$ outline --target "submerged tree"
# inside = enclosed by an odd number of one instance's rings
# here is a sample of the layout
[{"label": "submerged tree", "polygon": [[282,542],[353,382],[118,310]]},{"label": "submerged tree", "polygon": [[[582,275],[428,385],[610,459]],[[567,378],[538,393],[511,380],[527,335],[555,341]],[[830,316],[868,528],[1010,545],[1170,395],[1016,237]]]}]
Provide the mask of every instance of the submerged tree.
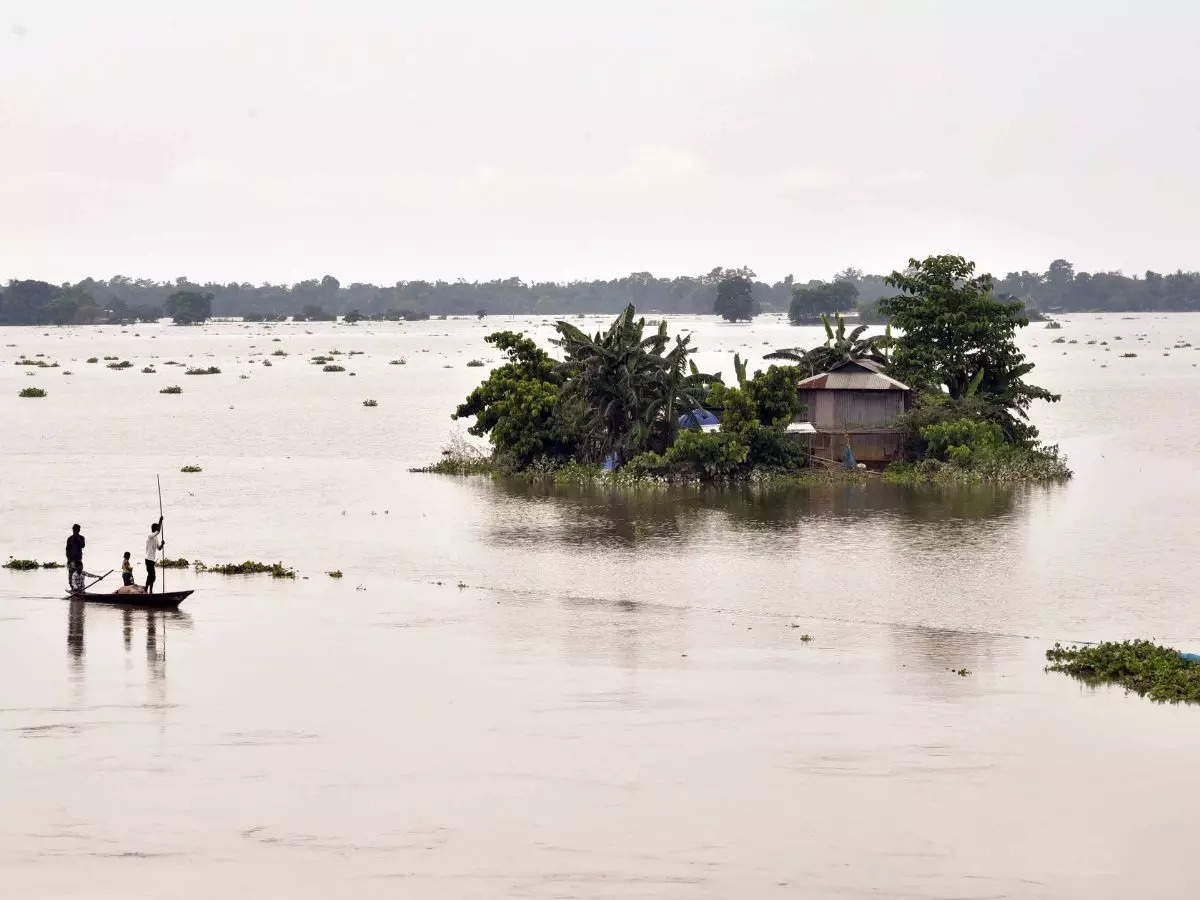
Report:
[{"label": "submerged tree", "polygon": [[794,325],[814,323],[824,315],[842,312],[854,309],[859,292],[854,283],[848,280],[838,279],[831,282],[813,281],[805,285],[796,285],[792,287],[792,298],[789,310],[789,320]]},{"label": "submerged tree", "polygon": [[1001,301],[992,296],[993,280],[989,274],[975,276],[975,264],[958,255],[929,256],[923,260],[911,259],[906,270],[894,272],[884,280],[902,293],[879,301],[879,309],[904,333],[896,339],[889,369],[894,376],[920,389],[946,391],[951,401],[963,401],[972,396],[985,408],[987,417],[1000,424],[1010,442],[1034,442],[1038,431],[1026,421],[1032,400],[1058,401],[1061,396],[1022,380],[1034,367],[1014,343],[1015,329],[1029,325],[1021,301]]},{"label": "submerged tree", "polygon": [[746,268],[741,270],[726,270],[717,285],[717,292],[713,310],[724,319],[731,322],[752,320],[754,314],[753,283],[754,273]]},{"label": "submerged tree", "polygon": [[186,325],[202,323],[211,317],[213,294],[187,290],[180,290],[167,297],[164,306],[165,313],[172,318],[176,325]]}]

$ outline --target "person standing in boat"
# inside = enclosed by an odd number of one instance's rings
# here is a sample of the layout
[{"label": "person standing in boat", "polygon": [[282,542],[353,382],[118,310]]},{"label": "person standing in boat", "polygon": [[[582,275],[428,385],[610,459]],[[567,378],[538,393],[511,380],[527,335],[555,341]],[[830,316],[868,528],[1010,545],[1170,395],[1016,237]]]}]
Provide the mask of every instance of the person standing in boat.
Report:
[{"label": "person standing in boat", "polygon": [[152,593],[152,587],[156,580],[156,563],[157,553],[165,548],[165,544],[160,537],[160,531],[163,520],[162,515],[157,523],[152,523],[150,533],[147,538],[145,548],[145,563],[147,575],[145,587],[146,593]]},{"label": "person standing in boat", "polygon": [[72,533],[66,540],[66,557],[69,586],[72,592],[82,592],[84,583],[83,578],[83,552],[85,545],[85,539],[81,532],[80,524],[73,524]]}]

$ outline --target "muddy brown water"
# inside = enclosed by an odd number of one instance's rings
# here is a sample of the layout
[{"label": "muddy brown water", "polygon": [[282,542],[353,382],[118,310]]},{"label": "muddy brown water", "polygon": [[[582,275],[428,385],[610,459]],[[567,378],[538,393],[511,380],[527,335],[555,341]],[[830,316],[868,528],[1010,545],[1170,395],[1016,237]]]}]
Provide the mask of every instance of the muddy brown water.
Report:
[{"label": "muddy brown water", "polygon": [[[1066,486],[917,492],[879,485],[762,491],[695,489],[614,492],[409,474],[460,429],[446,415],[487,369],[465,367],[467,359],[497,360],[481,336],[501,326],[550,336],[550,320],[493,318],[400,324],[0,329],[0,555],[58,559],[71,522],[83,524],[90,572],[117,568],[124,549],[139,559],[147,523],[158,514],[153,475],[162,473],[168,554],[211,562],[279,559],[299,569],[297,581],[167,571],[166,586],[197,591],[176,614],[76,605],[60,599],[64,572],[0,572],[0,870],[11,897],[875,897],[1178,897],[1189,895],[1200,709],[1165,706],[1043,672],[1043,651],[1052,642],[1145,636],[1200,652],[1196,403],[1200,350],[1200,315],[1076,316],[1055,332],[1035,325],[1021,335],[1042,383],[1064,393],[1063,403],[1034,410],[1045,437],[1061,443],[1078,475]],[[750,327],[677,317],[701,345],[700,365],[732,374],[731,356],[816,341],[817,332],[763,317]],[[347,373],[323,373],[307,359],[340,348]],[[188,376],[167,361],[222,368],[220,376]],[[133,360],[124,372],[83,361],[91,355]],[[59,369],[13,366],[40,352]],[[47,388],[45,400],[16,398],[28,384]]]}]

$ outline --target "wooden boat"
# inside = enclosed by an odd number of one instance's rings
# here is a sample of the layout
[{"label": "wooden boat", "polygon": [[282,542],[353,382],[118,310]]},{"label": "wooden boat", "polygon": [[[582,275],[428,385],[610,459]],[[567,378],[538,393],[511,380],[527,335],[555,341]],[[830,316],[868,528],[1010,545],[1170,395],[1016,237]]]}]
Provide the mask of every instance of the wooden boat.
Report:
[{"label": "wooden boat", "polygon": [[175,609],[194,592],[191,590],[160,592],[150,594],[98,592],[83,591],[70,594],[69,599],[76,601],[95,602],[142,608]]}]

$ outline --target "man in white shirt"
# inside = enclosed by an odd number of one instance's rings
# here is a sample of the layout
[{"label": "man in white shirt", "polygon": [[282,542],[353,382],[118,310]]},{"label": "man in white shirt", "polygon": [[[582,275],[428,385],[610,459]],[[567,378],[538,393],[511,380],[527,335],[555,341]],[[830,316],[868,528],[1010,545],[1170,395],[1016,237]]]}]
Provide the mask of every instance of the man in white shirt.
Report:
[{"label": "man in white shirt", "polygon": [[160,531],[163,519],[160,515],[159,521],[150,526],[150,533],[146,539],[145,552],[145,563],[147,575],[145,587],[146,593],[152,593],[152,587],[156,580],[156,560],[158,551],[165,549],[165,544],[160,537]]}]

